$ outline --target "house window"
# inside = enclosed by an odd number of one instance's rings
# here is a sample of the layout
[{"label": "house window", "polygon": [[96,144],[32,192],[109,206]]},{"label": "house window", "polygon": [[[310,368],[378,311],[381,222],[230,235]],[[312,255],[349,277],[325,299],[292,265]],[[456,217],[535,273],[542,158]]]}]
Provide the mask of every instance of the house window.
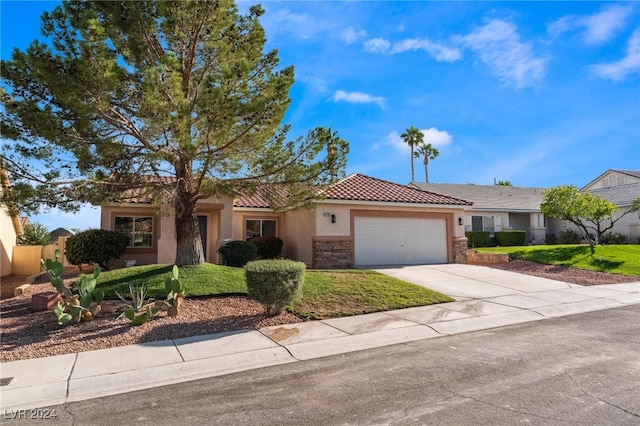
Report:
[{"label": "house window", "polygon": [[489,231],[492,235],[495,231],[495,218],[492,216],[472,216],[472,231]]},{"label": "house window", "polygon": [[149,216],[115,216],[115,231],[123,233],[129,237],[129,242],[128,247],[148,248],[153,246],[153,217]]},{"label": "house window", "polygon": [[246,240],[249,240],[255,237],[264,236],[276,236],[276,221],[267,219],[247,219],[245,229],[246,227]]}]

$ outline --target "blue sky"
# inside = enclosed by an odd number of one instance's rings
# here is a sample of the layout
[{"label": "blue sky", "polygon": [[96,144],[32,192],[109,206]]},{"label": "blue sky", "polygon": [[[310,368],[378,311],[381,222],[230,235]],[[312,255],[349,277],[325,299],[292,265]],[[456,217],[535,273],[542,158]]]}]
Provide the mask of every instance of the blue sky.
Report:
[{"label": "blue sky", "polygon": [[[514,185],[546,187],[562,184],[584,185],[609,168],[640,169],[640,2],[339,2],[266,2],[262,3],[267,12],[261,19],[268,38],[267,47],[278,49],[282,65],[295,65],[296,77],[286,121],[292,125],[292,138],[318,126],[330,126],[352,145],[347,172],[364,174],[401,183],[410,182],[409,149],[399,137],[412,124],[425,132],[425,140],[439,148],[440,156],[429,163],[430,182],[492,184],[494,179],[511,181]],[[9,58],[13,47],[25,48],[39,33],[39,14],[56,3],[1,1],[2,19],[1,50],[3,59]],[[80,228],[99,225],[96,211],[63,217]],[[50,215],[31,218],[50,227],[59,226],[60,220]],[[422,161],[415,161],[416,180],[424,181]],[[240,11],[246,11],[252,2],[239,2]]]}]

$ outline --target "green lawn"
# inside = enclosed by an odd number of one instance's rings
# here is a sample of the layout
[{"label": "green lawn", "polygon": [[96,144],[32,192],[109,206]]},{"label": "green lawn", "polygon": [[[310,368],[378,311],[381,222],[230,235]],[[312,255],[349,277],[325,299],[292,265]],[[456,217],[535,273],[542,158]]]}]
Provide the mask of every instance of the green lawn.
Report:
[{"label": "green lawn", "polygon": [[533,261],[540,263],[569,266],[577,268],[625,275],[640,276],[640,245],[625,244],[621,245],[596,246],[593,255],[588,245],[556,245],[512,247],[479,248],[477,252],[494,253],[508,253],[516,258]]},{"label": "green lawn", "polygon": [[[453,299],[440,293],[372,271],[362,270],[307,270],[301,296],[294,303],[289,310],[305,318],[320,319],[353,315],[453,301]],[[247,289],[243,269],[210,264],[205,264],[195,267],[181,267],[179,277],[185,286],[187,297],[240,293],[246,294]],[[129,293],[128,282],[133,281],[143,281],[147,283],[150,297],[161,298],[165,296],[164,281],[170,274],[172,265],[147,265],[102,272],[98,278],[98,287],[104,291],[107,297],[115,297],[115,291],[126,297]]]}]

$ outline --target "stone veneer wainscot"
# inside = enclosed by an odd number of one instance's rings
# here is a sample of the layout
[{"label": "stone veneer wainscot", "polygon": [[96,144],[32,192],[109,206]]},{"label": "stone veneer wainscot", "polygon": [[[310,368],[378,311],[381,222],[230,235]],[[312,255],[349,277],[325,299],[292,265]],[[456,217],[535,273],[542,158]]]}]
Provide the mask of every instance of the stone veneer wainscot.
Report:
[{"label": "stone veneer wainscot", "polygon": [[313,239],[312,247],[313,253],[313,263],[312,267],[315,269],[332,268],[352,268],[354,264],[353,259],[353,240],[349,238],[339,237],[323,237]]}]

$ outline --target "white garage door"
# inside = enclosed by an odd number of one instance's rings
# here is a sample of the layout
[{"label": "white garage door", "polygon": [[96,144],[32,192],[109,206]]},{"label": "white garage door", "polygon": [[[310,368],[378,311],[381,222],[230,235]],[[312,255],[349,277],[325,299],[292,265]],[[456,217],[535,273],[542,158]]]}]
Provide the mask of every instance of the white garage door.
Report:
[{"label": "white garage door", "polygon": [[447,263],[447,247],[446,224],[444,219],[436,219],[373,217],[355,217],[354,222],[354,261],[355,265],[403,265]]}]

